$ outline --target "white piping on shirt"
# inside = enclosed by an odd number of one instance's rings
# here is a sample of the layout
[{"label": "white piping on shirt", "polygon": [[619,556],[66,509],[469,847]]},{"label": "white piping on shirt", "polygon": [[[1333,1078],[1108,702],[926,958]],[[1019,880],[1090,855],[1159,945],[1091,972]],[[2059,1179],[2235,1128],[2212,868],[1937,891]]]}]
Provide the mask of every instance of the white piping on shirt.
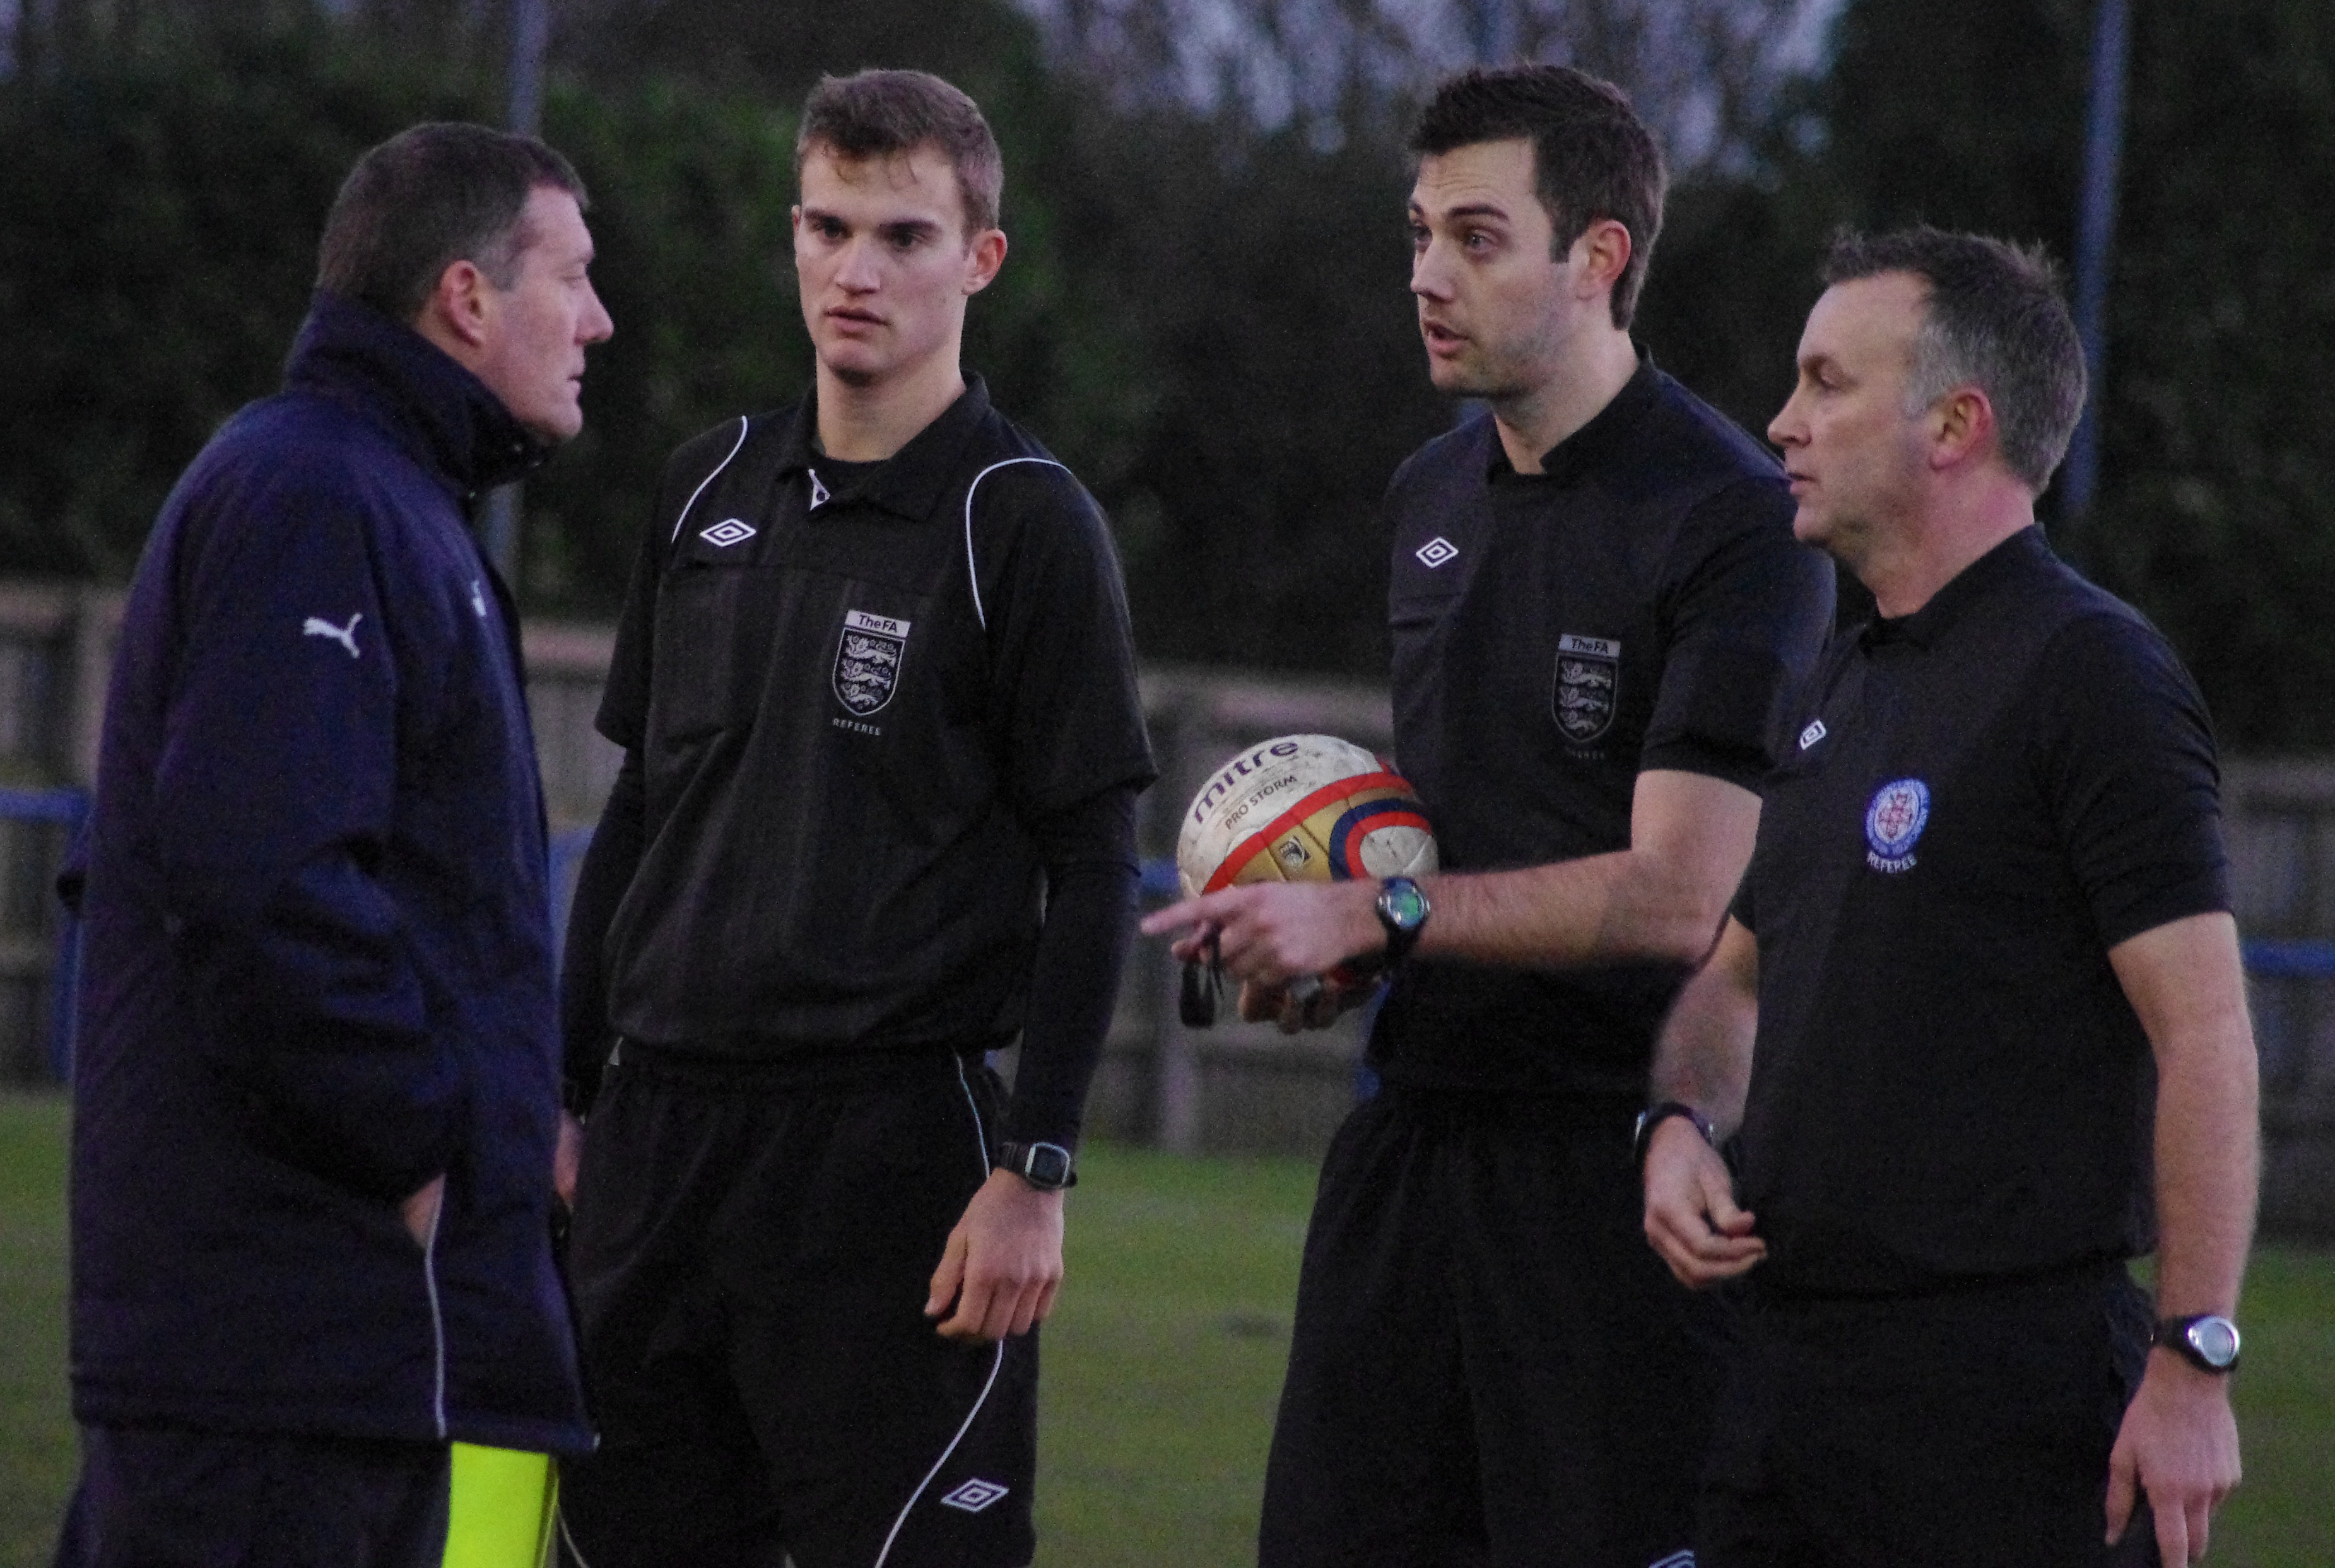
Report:
[{"label": "white piping on shirt", "polygon": [[973,540],[973,510],[974,496],[982,480],[1000,469],[1017,464],[1038,464],[1058,468],[1066,473],[1070,472],[1066,466],[1054,460],[1031,457],[1017,457],[993,463],[977,473],[968,489],[965,503],[964,533],[969,580],[976,615],[983,629],[986,631],[985,611],[980,595]]},{"label": "white piping on shirt", "polygon": [[739,435],[730,452],[715,469],[701,480],[678,515],[670,543],[677,541],[681,529],[695,502],[710,484],[733,460],[741,448],[749,431],[750,422],[746,416],[741,416]]}]

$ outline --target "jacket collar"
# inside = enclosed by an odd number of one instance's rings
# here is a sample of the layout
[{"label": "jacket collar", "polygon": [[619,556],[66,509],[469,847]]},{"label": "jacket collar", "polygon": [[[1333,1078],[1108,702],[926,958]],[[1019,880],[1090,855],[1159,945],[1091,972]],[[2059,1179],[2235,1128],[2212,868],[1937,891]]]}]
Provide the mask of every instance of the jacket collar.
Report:
[{"label": "jacket collar", "polygon": [[367,305],[319,291],[286,361],[286,386],[338,402],[382,429],[466,504],[486,490],[521,478],[546,460],[552,448],[519,424],[486,384],[415,331]]}]

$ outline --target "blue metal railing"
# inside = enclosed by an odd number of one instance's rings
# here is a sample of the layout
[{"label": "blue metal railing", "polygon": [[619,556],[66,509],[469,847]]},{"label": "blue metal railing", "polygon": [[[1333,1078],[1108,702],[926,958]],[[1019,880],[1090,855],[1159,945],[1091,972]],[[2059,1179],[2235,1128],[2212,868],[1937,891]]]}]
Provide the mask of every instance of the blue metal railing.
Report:
[{"label": "blue metal railing", "polygon": [[[52,1072],[61,1082],[68,1074],[72,1053],[75,1011],[73,1005],[82,951],[80,922],[60,905],[54,911],[56,946],[49,977],[47,1060]],[[68,845],[85,819],[90,803],[87,791],[74,788],[33,788],[0,787],[0,821],[55,825],[64,828]]]},{"label": "blue metal railing", "polygon": [[2335,942],[2315,940],[2260,938],[2243,942],[2242,950],[2247,973],[2256,978],[2288,979],[2335,979]]}]

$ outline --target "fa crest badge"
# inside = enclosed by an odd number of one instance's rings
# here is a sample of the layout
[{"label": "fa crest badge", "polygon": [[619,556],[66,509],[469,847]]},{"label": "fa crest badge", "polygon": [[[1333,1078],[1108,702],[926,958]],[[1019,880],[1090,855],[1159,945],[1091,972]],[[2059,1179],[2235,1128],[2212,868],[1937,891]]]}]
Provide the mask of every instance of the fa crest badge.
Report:
[{"label": "fa crest badge", "polygon": [[1565,634],[1559,636],[1552,707],[1554,719],[1566,740],[1577,746],[1590,745],[1606,733],[1615,715],[1620,646],[1619,641]]},{"label": "fa crest badge", "polygon": [[846,614],[832,674],[832,688],[839,702],[853,714],[864,719],[884,708],[894,695],[911,623],[871,615],[854,610]]},{"label": "fa crest badge", "polygon": [[1923,780],[1909,778],[1884,784],[1873,797],[1865,818],[1865,832],[1868,845],[1867,863],[1873,869],[1889,874],[1902,873],[1916,864],[1912,850],[1925,828],[1930,810],[1930,793]]}]

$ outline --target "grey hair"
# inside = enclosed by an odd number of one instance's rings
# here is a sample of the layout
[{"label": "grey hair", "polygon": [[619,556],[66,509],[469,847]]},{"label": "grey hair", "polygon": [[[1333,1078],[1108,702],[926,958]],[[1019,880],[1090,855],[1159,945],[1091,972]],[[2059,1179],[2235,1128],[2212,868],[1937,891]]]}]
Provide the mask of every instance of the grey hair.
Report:
[{"label": "grey hair", "polygon": [[1911,273],[1929,286],[1925,317],[1914,343],[1906,413],[1925,410],[1957,387],[1976,384],[1993,408],[2005,466],[2039,495],[2063,458],[2085,404],[2087,375],[2082,346],[2062,295],[2060,273],[2041,247],[1921,226],[1872,237],[1842,230],[1832,240],[1821,274],[1828,286],[1889,273]]}]

